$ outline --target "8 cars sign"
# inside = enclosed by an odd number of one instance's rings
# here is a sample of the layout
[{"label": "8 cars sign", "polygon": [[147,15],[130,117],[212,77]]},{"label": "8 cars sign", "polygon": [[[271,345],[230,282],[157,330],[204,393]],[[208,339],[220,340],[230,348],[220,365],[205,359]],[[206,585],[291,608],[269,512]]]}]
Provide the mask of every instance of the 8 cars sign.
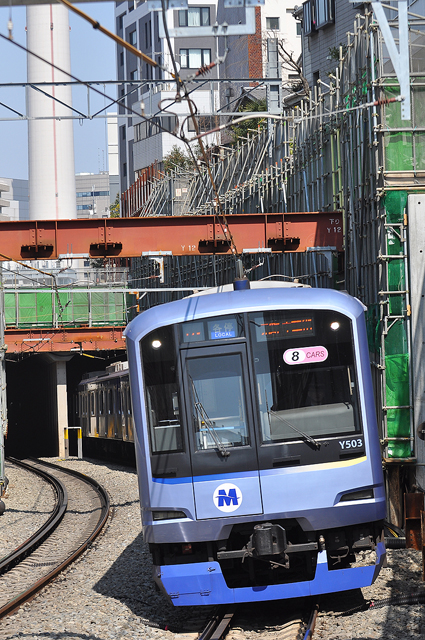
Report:
[{"label": "8 cars sign", "polygon": [[286,364],[291,365],[308,364],[312,362],[324,362],[328,357],[328,352],[326,348],[322,346],[315,346],[311,347],[306,347],[286,350],[283,355],[283,358]]}]

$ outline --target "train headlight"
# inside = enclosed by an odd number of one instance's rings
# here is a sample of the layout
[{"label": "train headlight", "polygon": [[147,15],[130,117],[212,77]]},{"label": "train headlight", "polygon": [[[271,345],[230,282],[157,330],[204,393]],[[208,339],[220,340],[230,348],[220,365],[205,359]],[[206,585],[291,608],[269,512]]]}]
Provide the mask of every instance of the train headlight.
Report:
[{"label": "train headlight", "polygon": [[163,520],[178,519],[187,518],[186,514],[184,512],[180,511],[152,511],[152,517],[154,521]]},{"label": "train headlight", "polygon": [[162,345],[161,341],[156,339],[152,341],[152,346],[155,350],[159,349]]},{"label": "train headlight", "polygon": [[333,331],[337,331],[340,327],[340,323],[336,321],[335,321],[331,323],[330,327]]}]

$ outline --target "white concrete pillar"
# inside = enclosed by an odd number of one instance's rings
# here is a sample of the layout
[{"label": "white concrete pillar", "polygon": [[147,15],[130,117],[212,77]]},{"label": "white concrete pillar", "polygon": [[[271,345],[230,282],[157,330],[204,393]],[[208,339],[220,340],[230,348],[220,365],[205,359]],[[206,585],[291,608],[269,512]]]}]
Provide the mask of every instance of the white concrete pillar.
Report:
[{"label": "white concrete pillar", "polygon": [[[77,217],[74,159],[73,132],[73,120],[68,117],[74,114],[70,108],[72,104],[71,85],[62,85],[46,84],[39,88],[45,93],[28,86],[27,95],[29,120],[28,125],[29,189],[29,216],[31,220],[40,219],[73,219]],[[70,77],[58,69],[70,71],[70,47],[68,9],[61,5],[39,5],[27,5],[27,42],[29,50],[41,56],[42,60],[28,53],[27,59],[28,83],[44,82],[48,83],[69,82]]]},{"label": "white concrete pillar", "polygon": [[65,458],[65,431],[68,427],[68,413],[66,362],[70,360],[72,356],[49,354],[44,354],[51,364],[51,376],[50,378],[52,387],[50,395],[51,399],[51,406],[52,424],[57,433],[58,445],[58,457]]},{"label": "white concrete pillar", "polygon": [[65,442],[64,438],[65,428],[68,429],[68,414],[67,391],[66,361],[58,360],[51,365],[55,367],[56,389],[57,429],[58,427],[58,457],[65,458]]}]

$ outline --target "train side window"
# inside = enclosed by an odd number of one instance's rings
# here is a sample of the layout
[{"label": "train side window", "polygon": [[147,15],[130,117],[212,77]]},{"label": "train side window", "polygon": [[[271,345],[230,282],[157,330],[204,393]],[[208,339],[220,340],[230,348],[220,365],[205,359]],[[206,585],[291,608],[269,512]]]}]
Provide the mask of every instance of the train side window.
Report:
[{"label": "train side window", "polygon": [[130,389],[128,385],[126,388],[126,397],[127,415],[130,416],[131,416],[131,402]]},{"label": "train side window", "polygon": [[153,454],[168,452],[180,452],[184,450],[179,405],[179,385],[177,371],[177,362],[174,336],[172,327],[163,327],[147,335],[141,342],[141,351],[144,375],[146,405],[151,449]]},{"label": "train side window", "polygon": [[95,416],[95,405],[94,392],[91,392],[90,395],[90,414],[91,416]]},{"label": "train side window", "polygon": [[121,400],[121,392],[119,388],[115,388],[116,400],[116,411],[118,415],[121,415],[122,411]]},{"label": "train side window", "polygon": [[109,388],[107,391],[107,411],[110,416],[112,412],[113,414],[113,402],[112,389]]},{"label": "train side window", "polygon": [[103,415],[104,413],[104,394],[103,389],[100,389],[98,393],[99,414],[99,415]]}]

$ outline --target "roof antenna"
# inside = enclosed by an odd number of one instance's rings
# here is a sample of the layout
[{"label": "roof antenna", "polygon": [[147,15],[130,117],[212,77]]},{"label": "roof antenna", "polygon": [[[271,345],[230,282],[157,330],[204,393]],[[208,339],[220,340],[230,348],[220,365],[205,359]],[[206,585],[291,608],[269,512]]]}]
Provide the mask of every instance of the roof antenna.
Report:
[{"label": "roof antenna", "polygon": [[236,258],[236,264],[235,262],[236,270],[236,276],[235,280],[233,284],[234,290],[245,290],[250,289],[250,282],[246,276],[244,270],[241,258]]}]

